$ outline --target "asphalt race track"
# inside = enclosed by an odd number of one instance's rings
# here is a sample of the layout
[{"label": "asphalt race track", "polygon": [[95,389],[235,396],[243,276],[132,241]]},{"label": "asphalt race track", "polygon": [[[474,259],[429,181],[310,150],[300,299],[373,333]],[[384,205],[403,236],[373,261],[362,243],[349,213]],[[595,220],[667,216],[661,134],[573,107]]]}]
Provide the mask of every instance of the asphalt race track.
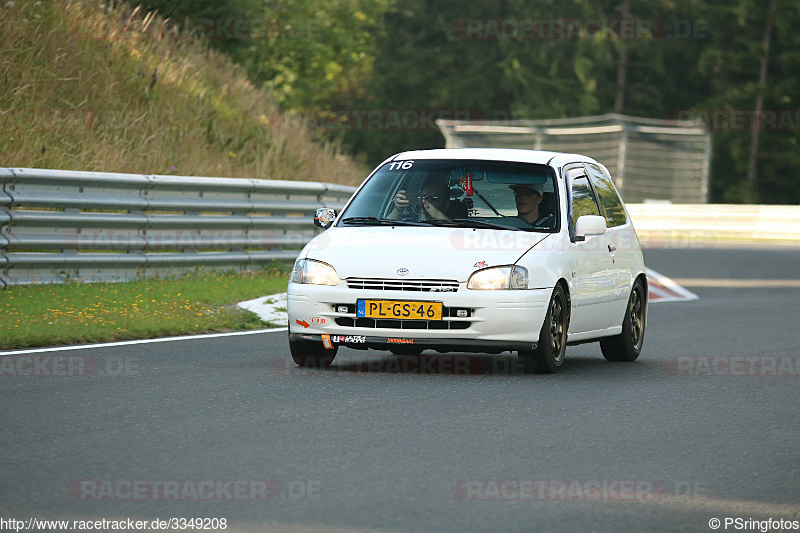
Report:
[{"label": "asphalt race track", "polygon": [[1,519],[147,520],[196,517],[226,519],[226,531],[355,532],[484,531],[711,531],[718,518],[720,531],[753,530],[782,521],[800,521],[800,250],[796,248],[658,249],[644,252],[648,267],[680,282],[700,298],[693,301],[651,304],[643,354],[635,363],[606,363],[596,343],[569,347],[564,368],[554,376],[524,375],[511,353],[485,357],[462,354],[403,359],[385,353],[342,349],[332,370],[322,372],[294,367],[289,357],[285,331],[187,340],[5,355],[0,360],[0,399],[3,411],[0,438],[0,515]]}]

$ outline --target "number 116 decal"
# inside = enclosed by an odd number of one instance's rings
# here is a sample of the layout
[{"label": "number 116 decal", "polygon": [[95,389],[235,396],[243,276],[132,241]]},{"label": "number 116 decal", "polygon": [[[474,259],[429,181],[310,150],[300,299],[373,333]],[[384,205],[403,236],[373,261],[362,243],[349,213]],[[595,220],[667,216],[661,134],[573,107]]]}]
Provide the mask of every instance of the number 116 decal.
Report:
[{"label": "number 116 decal", "polygon": [[397,170],[401,169],[406,170],[411,169],[414,163],[413,159],[408,161],[398,161],[392,162],[389,166],[389,170]]}]

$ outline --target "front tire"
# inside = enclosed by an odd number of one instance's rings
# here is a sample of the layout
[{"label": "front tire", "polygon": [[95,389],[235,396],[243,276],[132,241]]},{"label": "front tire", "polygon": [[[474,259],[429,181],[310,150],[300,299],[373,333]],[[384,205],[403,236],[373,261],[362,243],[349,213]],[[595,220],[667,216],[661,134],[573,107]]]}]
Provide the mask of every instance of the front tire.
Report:
[{"label": "front tire", "polygon": [[554,289],[539,337],[539,341],[535,350],[520,350],[519,355],[523,362],[525,373],[534,373],[551,374],[557,372],[564,362],[566,347],[567,334],[569,323],[569,309],[566,296],[562,287],[558,284]]},{"label": "front tire", "polygon": [[636,360],[640,354],[643,344],[646,323],[647,303],[647,293],[641,279],[637,278],[633,285],[623,321],[621,334],[601,340],[600,344],[603,355],[608,361],[625,361],[630,362]]},{"label": "front tire", "polygon": [[333,349],[326,349],[321,341],[315,341],[304,339],[298,339],[290,337],[289,342],[290,352],[295,363],[299,366],[304,368],[327,369],[332,364],[339,346],[334,346]]}]

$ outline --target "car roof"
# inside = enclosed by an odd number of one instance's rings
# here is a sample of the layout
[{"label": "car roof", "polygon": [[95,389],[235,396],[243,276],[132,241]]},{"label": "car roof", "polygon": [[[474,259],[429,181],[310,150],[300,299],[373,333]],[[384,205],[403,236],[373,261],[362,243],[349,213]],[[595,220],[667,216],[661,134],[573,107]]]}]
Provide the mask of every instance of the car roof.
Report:
[{"label": "car roof", "polygon": [[448,149],[414,150],[399,153],[387,160],[430,159],[467,159],[508,161],[539,164],[546,164],[558,166],[571,162],[581,161],[597,163],[592,159],[584,155],[537,150],[494,148],[450,148]]}]

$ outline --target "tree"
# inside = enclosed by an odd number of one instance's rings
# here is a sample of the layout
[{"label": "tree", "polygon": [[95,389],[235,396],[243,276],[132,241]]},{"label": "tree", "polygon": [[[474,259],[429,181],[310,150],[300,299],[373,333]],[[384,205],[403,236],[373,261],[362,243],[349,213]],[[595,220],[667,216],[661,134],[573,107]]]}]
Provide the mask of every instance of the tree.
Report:
[{"label": "tree", "polygon": [[[797,112],[797,86],[800,69],[800,38],[795,30],[800,21],[800,6],[790,0],[774,0],[774,20],[769,24],[769,5],[756,0],[739,0],[733,4],[719,0],[706,2],[704,15],[716,21],[711,44],[704,51],[699,60],[699,72],[713,82],[711,94],[701,101],[700,108],[731,116],[744,115],[744,120],[737,122],[733,120],[715,125],[712,176],[712,197],[713,201],[734,202],[759,201],[769,203],[800,203],[800,193],[791,178],[800,164],[800,154],[797,149],[800,138],[800,119]],[[764,46],[766,29],[773,26],[769,38],[769,57]],[[762,149],[753,149],[759,147],[759,139],[766,140]]]},{"label": "tree", "polygon": [[748,170],[747,177],[750,201],[758,202],[758,192],[756,180],[756,171],[758,155],[758,145],[760,129],[760,118],[763,112],[764,96],[763,92],[766,84],[766,78],[769,61],[769,55],[772,31],[774,22],[775,0],[769,0],[763,37],[760,64],[758,83],[758,92],[755,100],[754,115],[759,118],[759,124],[752,129],[749,153],[748,158]]},{"label": "tree", "polygon": [[[456,115],[488,120],[507,118],[561,118],[617,112],[652,118],[670,118],[682,111],[760,113],[784,116],[784,123],[754,130],[713,124],[712,201],[741,202],[757,198],[766,202],[800,202],[800,193],[792,178],[800,163],[797,87],[800,76],[800,4],[794,0],[541,0],[498,0],[490,3],[465,0],[250,0],[146,0],[169,16],[248,17],[265,21],[263,35],[249,40],[212,42],[246,67],[252,80],[268,86],[283,109],[316,116],[373,112],[380,115],[377,126],[355,127],[326,133],[375,164],[394,151],[442,146],[443,139],[430,120],[422,125],[388,123],[390,113],[426,113],[436,118]],[[627,22],[636,27],[632,35],[621,26]]]}]

